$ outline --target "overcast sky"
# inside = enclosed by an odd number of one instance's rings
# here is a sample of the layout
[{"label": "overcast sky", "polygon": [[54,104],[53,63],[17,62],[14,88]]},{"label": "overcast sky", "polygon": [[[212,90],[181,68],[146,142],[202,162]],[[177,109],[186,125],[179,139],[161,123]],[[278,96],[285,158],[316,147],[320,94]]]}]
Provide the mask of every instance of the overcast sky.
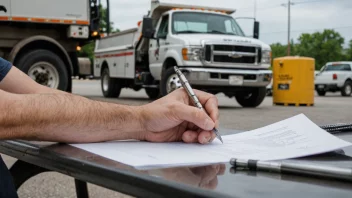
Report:
[{"label": "overcast sky", "polygon": [[[291,38],[296,40],[302,32],[311,33],[317,31],[321,31],[325,28],[333,28],[341,34],[347,41],[352,39],[352,0],[291,0],[296,4],[291,7]],[[288,0],[256,0],[257,4],[256,19],[261,22],[260,39],[269,44],[278,42],[287,43],[287,16],[288,8],[280,5],[286,3],[287,5]],[[150,8],[150,0],[110,0],[111,14],[110,12],[111,19],[114,23],[114,27],[122,30],[136,27],[137,22],[146,14]],[[232,8],[237,10],[233,17],[254,17],[254,0],[192,0],[199,5]],[[247,35],[252,35],[253,20],[241,20],[237,20]],[[162,2],[172,2],[186,4],[190,4],[191,0],[162,0]]]}]

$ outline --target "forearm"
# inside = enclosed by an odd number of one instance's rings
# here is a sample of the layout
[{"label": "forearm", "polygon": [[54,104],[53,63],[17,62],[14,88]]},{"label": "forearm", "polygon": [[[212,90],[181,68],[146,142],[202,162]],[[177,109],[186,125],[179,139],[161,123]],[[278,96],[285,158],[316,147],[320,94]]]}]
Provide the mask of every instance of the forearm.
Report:
[{"label": "forearm", "polygon": [[79,96],[68,94],[35,94],[31,95],[5,94],[1,93],[2,97],[2,101],[10,101],[7,103],[2,103],[2,113],[0,116],[0,139],[23,139],[62,142],[97,142],[110,140],[137,139],[141,131],[141,126],[138,113],[140,107],[132,107],[100,102],[87,99]]},{"label": "forearm", "polygon": [[33,81],[30,77],[18,69],[17,69],[14,65],[6,76],[1,82],[0,85],[0,89],[1,89],[7,92],[21,94],[31,94],[50,93],[67,93],[57,89],[53,89],[37,83],[37,82]]}]

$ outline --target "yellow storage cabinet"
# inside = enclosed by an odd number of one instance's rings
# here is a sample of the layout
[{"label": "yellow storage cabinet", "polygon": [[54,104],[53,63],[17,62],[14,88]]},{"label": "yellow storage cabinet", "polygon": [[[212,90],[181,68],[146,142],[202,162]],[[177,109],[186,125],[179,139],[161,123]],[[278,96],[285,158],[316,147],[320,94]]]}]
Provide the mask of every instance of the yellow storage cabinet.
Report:
[{"label": "yellow storage cabinet", "polygon": [[283,57],[274,59],[273,70],[273,105],[296,106],[314,106],[314,79],[315,63],[315,59],[307,57]]}]

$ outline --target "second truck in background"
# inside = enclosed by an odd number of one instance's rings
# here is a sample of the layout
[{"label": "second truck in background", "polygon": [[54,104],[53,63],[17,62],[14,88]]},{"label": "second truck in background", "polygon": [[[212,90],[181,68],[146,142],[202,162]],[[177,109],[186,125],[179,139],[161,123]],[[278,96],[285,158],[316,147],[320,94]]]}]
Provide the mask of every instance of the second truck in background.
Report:
[{"label": "second truck in background", "polygon": [[231,16],[234,10],[217,8],[208,8],[196,6],[181,5],[152,1],[151,9],[148,15],[137,28],[127,30],[96,40],[94,68],[94,77],[101,77],[101,87],[105,97],[118,97],[122,88],[131,88],[137,91],[144,87],[148,96],[153,99],[165,95],[182,86],[172,67],[177,66],[183,71],[193,87],[213,94],[222,93],[229,97],[235,97],[239,104],[244,107],[256,107],[261,104],[266,95],[266,87],[271,81],[272,73],[269,69],[271,62],[271,50],[270,46],[258,40],[259,30],[259,23],[255,22],[254,38],[247,38],[237,23]]}]

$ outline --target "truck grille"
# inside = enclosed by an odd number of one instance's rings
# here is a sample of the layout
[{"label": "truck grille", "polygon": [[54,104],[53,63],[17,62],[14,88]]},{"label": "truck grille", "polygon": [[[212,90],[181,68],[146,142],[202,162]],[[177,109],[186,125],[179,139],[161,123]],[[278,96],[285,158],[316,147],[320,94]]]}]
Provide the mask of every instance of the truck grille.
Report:
[{"label": "truck grille", "polygon": [[219,62],[236,63],[244,63],[251,64],[255,63],[255,57],[245,57],[237,58],[235,59],[225,55],[214,55],[214,62]]},{"label": "truck grille", "polygon": [[[205,47],[204,58],[205,61],[210,64],[214,63],[215,64],[222,64],[220,63],[229,64],[257,64],[261,62],[261,48],[259,47],[250,46],[230,45],[206,45]],[[235,56],[238,55],[237,57]]]}]

